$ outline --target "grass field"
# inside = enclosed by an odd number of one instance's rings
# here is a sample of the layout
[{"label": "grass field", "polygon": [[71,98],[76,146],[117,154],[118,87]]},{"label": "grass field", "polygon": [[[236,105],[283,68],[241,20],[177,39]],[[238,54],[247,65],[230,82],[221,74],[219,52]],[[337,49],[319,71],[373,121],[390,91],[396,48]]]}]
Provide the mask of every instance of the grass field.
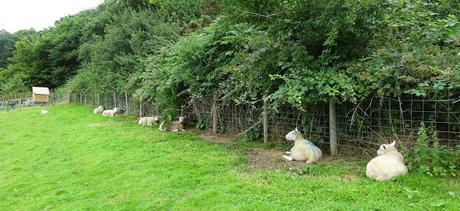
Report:
[{"label": "grass field", "polygon": [[39,115],[40,108],[27,109],[9,112],[0,112],[0,210],[35,210],[48,209],[71,210],[90,209],[119,210],[123,209],[174,210],[304,210],[354,210],[358,209],[401,210],[417,210],[436,209],[457,210],[460,206],[460,183],[458,179],[436,178],[414,174],[399,178],[395,181],[377,182],[367,179],[364,174],[366,161],[349,158],[328,159],[320,165],[304,167],[291,172],[284,168],[268,170],[251,166],[246,156],[246,150],[257,145],[242,142],[233,144],[211,144],[190,133],[178,134],[160,132],[136,125],[135,118],[125,117],[106,118],[92,114],[89,107],[69,105],[48,106],[49,116]]}]

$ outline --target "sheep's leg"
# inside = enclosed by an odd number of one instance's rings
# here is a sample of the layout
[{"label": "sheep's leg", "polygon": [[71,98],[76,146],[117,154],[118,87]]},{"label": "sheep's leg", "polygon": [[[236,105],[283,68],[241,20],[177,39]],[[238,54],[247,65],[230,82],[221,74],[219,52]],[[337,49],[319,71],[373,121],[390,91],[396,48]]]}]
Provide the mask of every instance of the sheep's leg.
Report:
[{"label": "sheep's leg", "polygon": [[311,158],[310,158],[306,160],[306,164],[310,164],[314,163],[314,160]]},{"label": "sheep's leg", "polygon": [[292,157],[287,155],[283,155],[282,157],[287,160],[290,161],[294,160],[293,159]]}]

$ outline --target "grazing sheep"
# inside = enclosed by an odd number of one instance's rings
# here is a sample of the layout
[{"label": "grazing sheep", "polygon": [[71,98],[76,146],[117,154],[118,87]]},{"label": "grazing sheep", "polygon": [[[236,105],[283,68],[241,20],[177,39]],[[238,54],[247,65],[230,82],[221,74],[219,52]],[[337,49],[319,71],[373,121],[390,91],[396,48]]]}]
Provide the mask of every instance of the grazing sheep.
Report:
[{"label": "grazing sheep", "polygon": [[103,116],[114,116],[118,113],[119,109],[120,108],[113,108],[113,110],[104,110],[102,113]]},{"label": "grazing sheep", "polygon": [[282,157],[287,160],[290,161],[295,160],[300,161],[304,161],[308,164],[316,163],[317,162],[321,159],[322,155],[322,153],[320,149],[311,142],[305,139],[300,131],[296,128],[292,131],[287,134],[285,138],[289,141],[294,141],[294,146],[290,149],[292,150],[285,153],[289,155],[283,155]]},{"label": "grazing sheep", "polygon": [[181,131],[185,131],[184,126],[185,117],[182,117],[182,116],[178,118],[180,120],[176,121],[170,122],[168,126],[164,127],[164,121],[160,124],[159,129],[159,130],[164,131],[171,131],[176,132]]},{"label": "grazing sheep", "polygon": [[48,113],[48,111],[44,109],[41,109],[41,114],[43,115],[47,115]]},{"label": "grazing sheep", "polygon": [[367,165],[366,169],[366,173],[367,177],[381,181],[393,179],[394,177],[407,174],[408,170],[404,163],[404,157],[398,151],[395,147],[395,142],[389,144],[382,144],[377,152],[378,156],[372,159]]},{"label": "grazing sheep", "polygon": [[104,110],[102,106],[98,106],[100,107],[95,108],[93,111],[94,114],[102,114]]},{"label": "grazing sheep", "polygon": [[139,120],[138,124],[144,126],[152,126],[153,124],[157,124],[159,120],[159,117],[157,116],[153,116],[155,117],[141,117]]}]

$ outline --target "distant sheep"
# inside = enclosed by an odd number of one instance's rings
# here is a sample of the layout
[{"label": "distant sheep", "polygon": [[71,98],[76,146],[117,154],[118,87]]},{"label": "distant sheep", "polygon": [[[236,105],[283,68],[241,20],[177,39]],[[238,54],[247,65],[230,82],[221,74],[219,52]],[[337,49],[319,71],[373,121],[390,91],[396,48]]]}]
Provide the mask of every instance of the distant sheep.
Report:
[{"label": "distant sheep", "polygon": [[159,120],[159,117],[157,116],[153,116],[155,117],[141,117],[139,120],[138,124],[144,126],[152,126],[153,124],[157,124]]},{"label": "distant sheep", "polygon": [[159,130],[164,131],[171,131],[176,132],[181,131],[185,131],[184,126],[185,117],[182,117],[182,116],[178,118],[180,120],[176,121],[170,122],[168,126],[164,126],[164,121],[160,124],[159,129]]},{"label": "distant sheep", "polygon": [[102,114],[104,110],[105,109],[101,106],[98,107],[93,110],[94,115],[95,114]]},{"label": "distant sheep", "polygon": [[372,159],[367,165],[366,169],[366,173],[367,177],[381,181],[393,179],[394,177],[407,174],[408,170],[404,163],[404,157],[398,151],[395,147],[395,142],[389,144],[382,144],[377,152],[378,156]]},{"label": "distant sheep", "polygon": [[41,114],[43,115],[47,115],[48,113],[48,111],[44,109],[41,109]]},{"label": "distant sheep", "polygon": [[292,150],[285,153],[288,155],[283,155],[282,157],[287,160],[290,161],[295,160],[300,161],[304,161],[308,164],[310,164],[318,162],[322,157],[322,153],[320,149],[311,142],[305,139],[300,131],[296,128],[292,131],[287,134],[285,138],[289,141],[294,141],[294,146],[290,149]]},{"label": "distant sheep", "polygon": [[103,116],[114,116],[118,113],[119,109],[120,108],[113,108],[113,110],[104,110],[102,113]]}]

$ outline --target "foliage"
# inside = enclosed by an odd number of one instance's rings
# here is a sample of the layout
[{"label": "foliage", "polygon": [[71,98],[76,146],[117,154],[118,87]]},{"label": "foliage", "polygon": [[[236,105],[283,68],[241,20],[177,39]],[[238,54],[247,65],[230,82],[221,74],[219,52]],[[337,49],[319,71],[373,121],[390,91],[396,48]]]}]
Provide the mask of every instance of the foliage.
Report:
[{"label": "foliage", "polygon": [[445,5],[450,4],[460,6],[458,1],[391,1],[386,9],[384,17],[380,22],[381,27],[377,28],[382,30],[375,41],[375,50],[360,63],[355,64],[350,70],[356,74],[358,79],[379,96],[398,96],[404,93],[414,94],[418,96],[440,95],[446,95],[446,91],[454,89],[456,85],[452,78],[455,72],[460,71],[459,60],[458,56],[460,52],[460,25],[459,20],[458,11],[454,10],[445,11]]},{"label": "foliage", "polygon": [[460,148],[456,149],[450,149],[444,146],[440,145],[437,135],[436,131],[431,127],[427,127],[422,123],[417,134],[417,142],[412,153],[409,153],[408,159],[409,163],[409,168],[411,171],[415,171],[432,176],[445,176],[449,175],[453,176],[457,176],[459,172],[460,166]]},{"label": "foliage", "polygon": [[4,30],[0,30],[0,68],[6,68],[11,63],[9,60],[9,59],[12,55],[14,49],[15,37],[13,34],[11,34]]}]

